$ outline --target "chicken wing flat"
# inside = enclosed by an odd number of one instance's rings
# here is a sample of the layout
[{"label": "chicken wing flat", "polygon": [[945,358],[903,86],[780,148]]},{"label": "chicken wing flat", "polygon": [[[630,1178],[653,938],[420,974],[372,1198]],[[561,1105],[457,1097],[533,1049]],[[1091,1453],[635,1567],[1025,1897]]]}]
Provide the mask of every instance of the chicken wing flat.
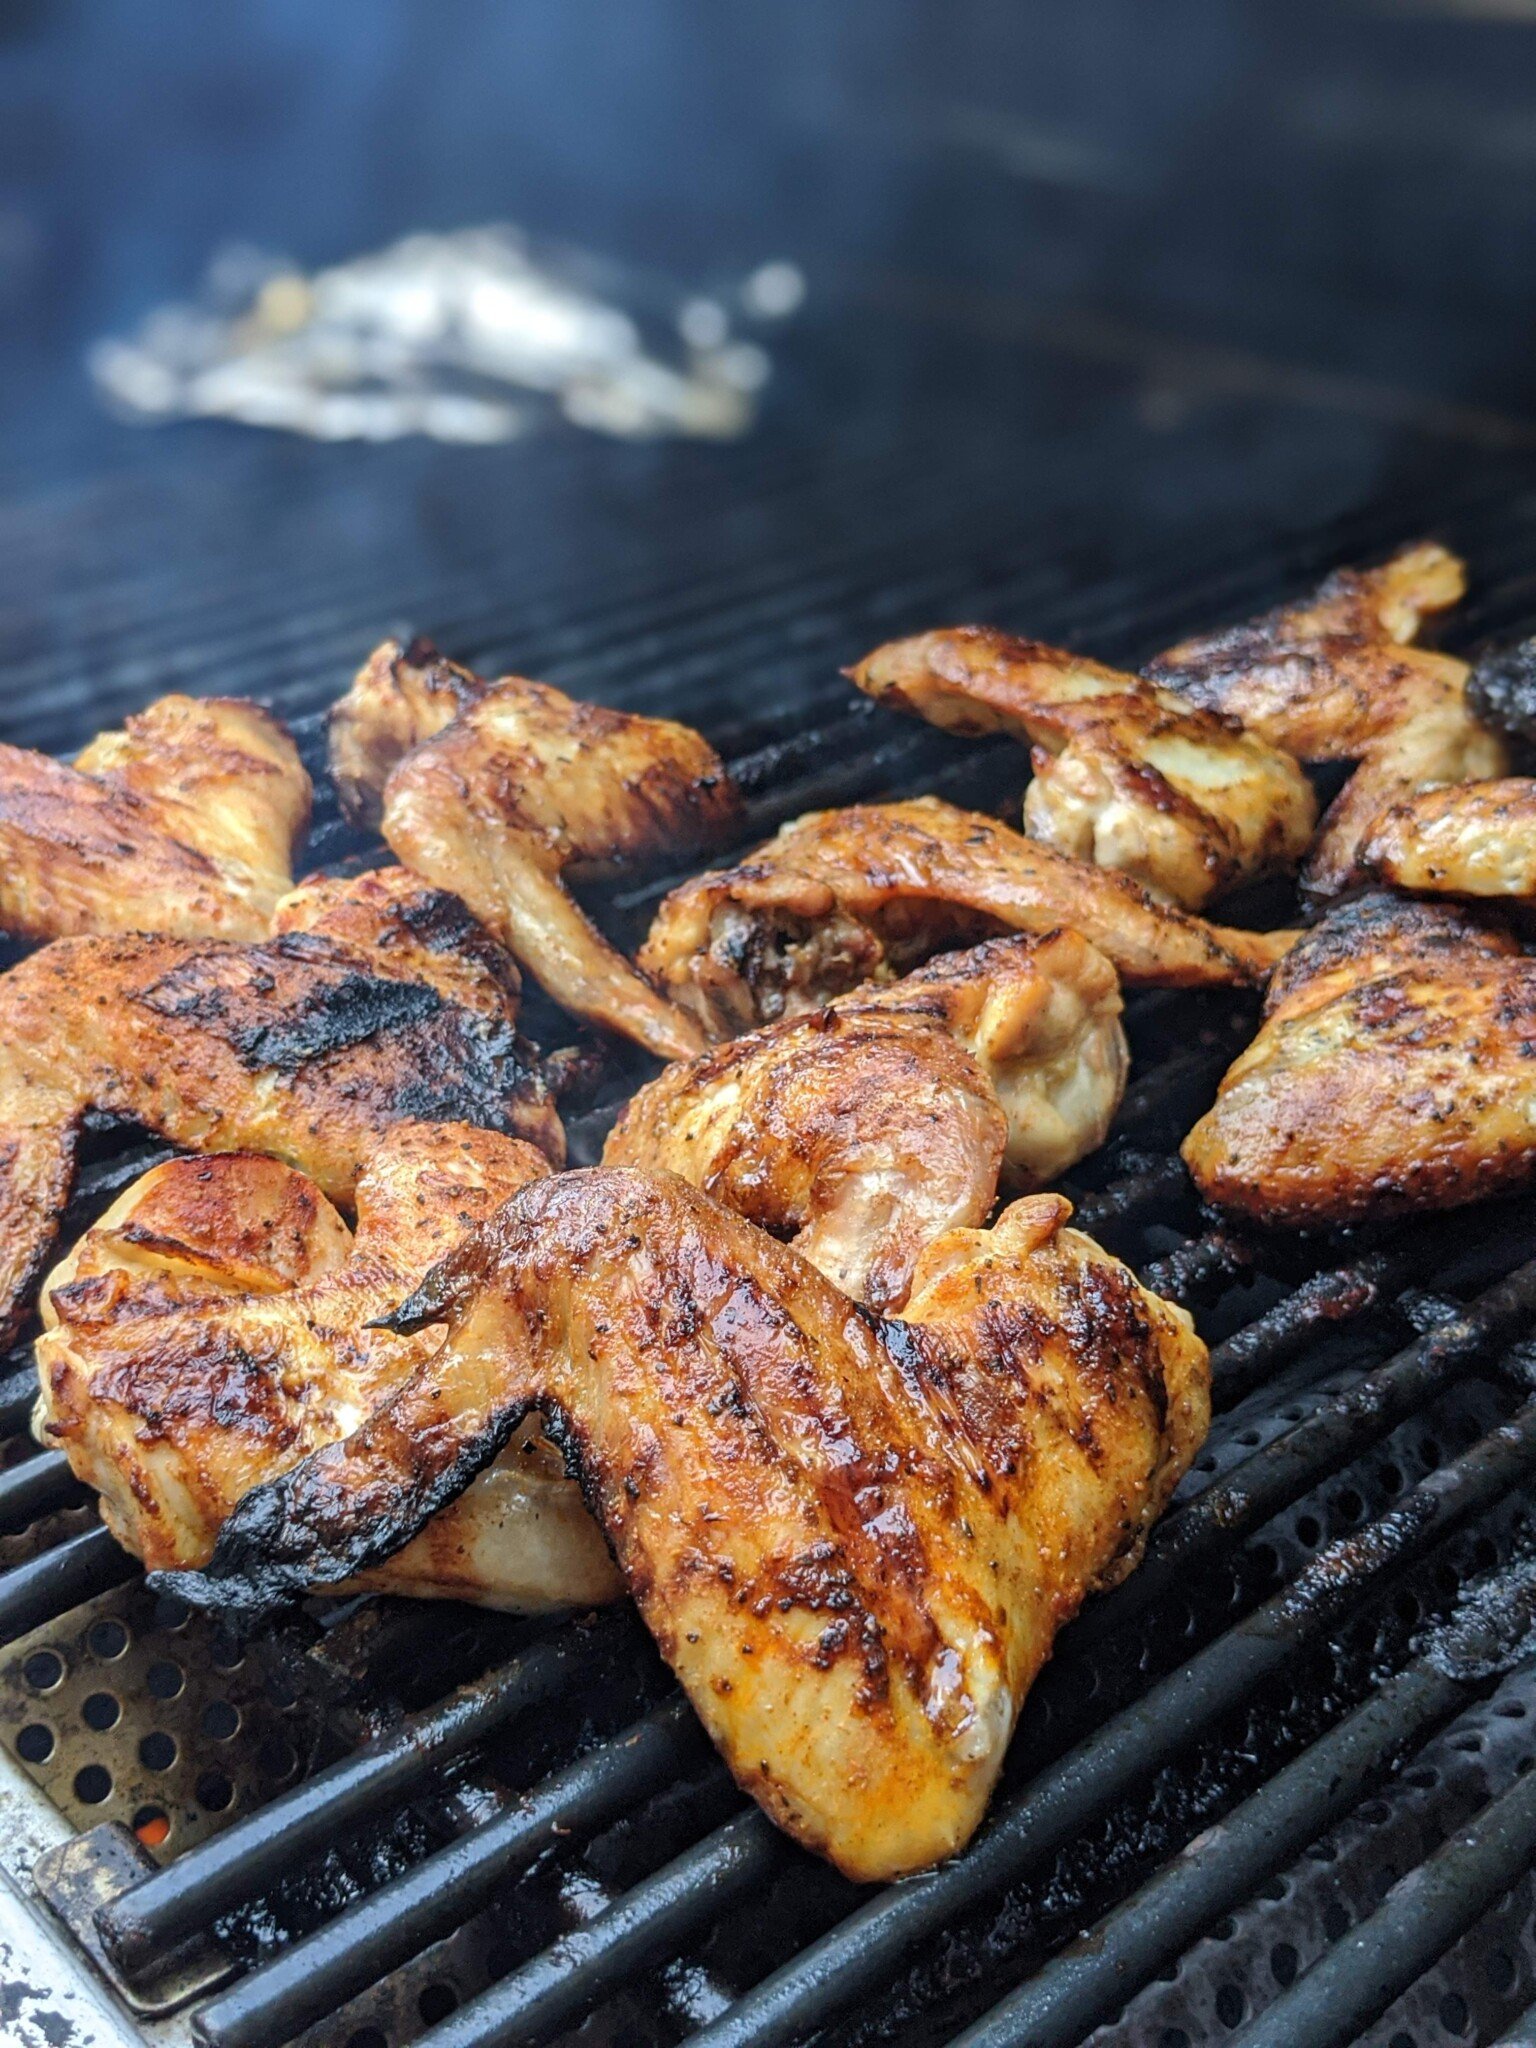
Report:
[{"label": "chicken wing flat", "polygon": [[404,743],[382,789],[380,826],[393,851],[409,868],[457,894],[563,1006],[670,1059],[700,1050],[698,1030],[604,939],[566,891],[563,877],[612,873],[661,854],[678,855],[729,836],[740,815],[737,792],[713,749],[689,727],[578,702],[549,686],[510,676],[485,684],[417,644],[409,658],[390,643],[367,663],[332,725],[338,773],[358,810],[372,779]]},{"label": "chicken wing flat", "polygon": [[660,906],[639,957],[640,966],[716,1039],[817,1007],[867,980],[891,980],[939,950],[1008,931],[1076,930],[1106,955],[1126,981],[1186,986],[1261,984],[1291,937],[1218,927],[1153,900],[1126,877],[1061,855],[982,814],[924,798],[808,814],[790,823],[740,866],[701,874],[672,891]]},{"label": "chicken wing flat", "polygon": [[1421,793],[1389,808],[1376,819],[1362,848],[1361,866],[1372,878],[1412,893],[1536,901],[1536,779],[1512,777],[1493,780],[1449,785]]},{"label": "chicken wing flat", "polygon": [[1377,570],[1337,572],[1309,599],[1249,623],[1183,642],[1149,666],[1148,676],[1239,719],[1246,728],[1307,762],[1354,761],[1357,769],[1326,815],[1304,872],[1313,894],[1327,898],[1361,877],[1360,846],[1382,811],[1431,785],[1500,776],[1508,767],[1507,745],[1478,721],[1467,702],[1468,665],[1408,644],[1426,617],[1455,603],[1465,591],[1464,566],[1444,549],[1429,542],[1404,550]]},{"label": "chicken wing flat", "polygon": [[1215,1104],[1187,1136],[1182,1153],[1199,1190],[1210,1200],[1263,1223],[1310,1227],[1454,1207],[1520,1186],[1536,1172],[1536,1076],[1530,1054],[1536,1035],[1536,960],[1523,954],[1512,937],[1461,911],[1380,894],[1340,905],[1300,941],[1275,976],[1260,1033],[1225,1075]]},{"label": "chicken wing flat", "polygon": [[356,824],[377,830],[382,820],[382,792],[392,770],[407,754],[450,724],[462,711],[481,701],[497,684],[448,659],[427,638],[419,636],[406,645],[390,638],[379,645],[359,670],[348,692],[330,710],[328,725],[329,763],[344,815]]},{"label": "chicken wing flat", "polygon": [[0,931],[29,939],[130,932],[252,940],[265,936],[273,907],[292,884],[291,859],[309,818],[312,785],[288,733],[269,713],[244,700],[172,696],[127,719],[123,730],[101,733],[70,766],[29,750],[0,745]]},{"label": "chicken wing flat", "polygon": [[[0,1331],[13,1335],[52,1242],[71,1188],[80,1126],[89,1110],[129,1119],[191,1150],[265,1152],[308,1173],[331,1201],[347,1202],[381,1134],[399,1120],[458,1120],[526,1137],[559,1161],[564,1134],[528,1048],[508,1024],[505,987],[486,973],[478,1005],[445,995],[418,975],[416,951],[399,943],[397,915],[409,889],[417,897],[416,947],[434,953],[425,932],[436,914],[452,929],[465,916],[462,905],[404,877],[384,882],[377,947],[361,942],[356,900],[342,891],[338,916],[347,936],[331,936],[324,918],[256,945],[143,937],[60,939],[0,977]],[[382,885],[368,876],[358,892],[365,903]]]},{"label": "chicken wing flat", "polygon": [[1016,1202],[991,1231],[949,1231],[922,1256],[904,1322],[874,1321],[797,1254],[672,1176],[598,1168],[529,1185],[437,1267],[396,1323],[450,1315],[443,1348],[355,1433],[248,1495],[225,1526],[208,1570],[156,1581],[204,1606],[257,1608],[286,1591],[373,1568],[451,1500],[535,1410],[567,1453],[641,1611],[737,1778],[783,1828],[859,1880],[914,1871],[959,1848],[980,1821],[1024,1695],[1081,1599],[1125,1573],[1208,1426],[1208,1358],[1185,1313],[1143,1290],[1130,1272],[1066,1225],[1070,1205],[1048,1194]]},{"label": "chicken wing flat", "polygon": [[1219,713],[1195,706],[1185,696],[1048,645],[981,628],[955,628],[886,644],[846,672],[859,688],[876,700],[963,735],[1005,731],[1032,745],[1034,774],[1023,801],[1027,835],[1069,856],[1125,873],[1159,898],[1195,911],[1244,882],[1295,867],[1308,847],[1316,821],[1315,793],[1295,759]]},{"label": "chicken wing flat", "polygon": [[[169,1161],[139,1178],[47,1278],[41,1294],[39,1438],[63,1450],[77,1476],[97,1490],[112,1535],[151,1569],[205,1564],[221,1526],[244,1492],[354,1429],[440,1347],[441,1331],[403,1337],[369,1326],[418,1284],[430,1265],[521,1187],[550,1171],[544,1155],[521,1141],[464,1125],[401,1124],[384,1133],[356,1188],[356,1236],[310,1178],[272,1159],[248,1153]],[[531,1421],[453,1504],[361,1583],[375,1590],[530,1610],[603,1600],[622,1590],[600,1534],[556,1454]]]},{"label": "chicken wing flat", "polygon": [[970,951],[943,956],[889,987],[855,990],[824,1010],[780,1022],[670,1067],[633,1097],[608,1140],[604,1164],[671,1171],[794,1247],[844,1293],[884,1314],[901,1308],[919,1252],[947,1230],[984,1223],[1004,1172],[1015,1186],[1038,1188],[1102,1142],[1121,1096],[1128,1065],[1117,976],[1107,960],[1075,933],[993,940]]}]

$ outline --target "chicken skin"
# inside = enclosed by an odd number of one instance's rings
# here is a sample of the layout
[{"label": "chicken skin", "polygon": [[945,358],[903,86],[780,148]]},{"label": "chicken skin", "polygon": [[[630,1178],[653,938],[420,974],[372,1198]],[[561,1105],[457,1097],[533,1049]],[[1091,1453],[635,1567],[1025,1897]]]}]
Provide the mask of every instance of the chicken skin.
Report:
[{"label": "chicken skin", "polygon": [[1023,799],[1028,836],[1071,857],[1123,872],[1159,899],[1196,911],[1248,880],[1293,869],[1306,851],[1316,822],[1316,798],[1296,759],[1216,712],[1193,706],[1185,696],[1050,646],[983,628],[955,628],[886,644],[846,673],[873,699],[960,734],[1010,733],[1032,746],[1033,777]]},{"label": "chicken skin", "polygon": [[1536,1040],[1536,965],[1506,932],[1485,926],[1469,913],[1381,894],[1346,901],[1306,934],[1276,974],[1259,1034],[1223,1078],[1216,1103],[1184,1141],[1183,1156],[1204,1197],[1258,1222],[1296,1226],[1335,1224],[1455,1207],[1519,1187],[1536,1173],[1536,1080],[1530,1051]]},{"label": "chicken skin", "polygon": [[1107,960],[1074,932],[993,940],[968,952],[943,956],[889,987],[855,990],[822,1011],[787,1019],[668,1068],[633,1098],[606,1143],[604,1164],[670,1170],[793,1247],[847,1295],[883,1314],[901,1308],[919,1252],[947,1230],[982,1225],[992,1208],[1002,1173],[1016,1188],[1042,1186],[1103,1141],[1121,1096],[1128,1065],[1117,976]]},{"label": "chicken skin", "polygon": [[[330,1201],[346,1203],[382,1133],[401,1119],[464,1121],[528,1138],[558,1162],[564,1134],[529,1050],[510,1025],[506,986],[487,970],[460,963],[457,995],[443,995],[420,963],[442,959],[432,934],[437,919],[445,946],[469,921],[457,901],[399,874],[347,886],[334,897],[329,920],[313,893],[287,914],[313,921],[256,945],[143,937],[56,940],[0,977],[0,1333],[13,1336],[49,1252],[70,1191],[82,1121],[91,1110],[133,1121],[187,1148],[206,1152],[261,1151],[306,1171]],[[372,901],[376,943],[367,942],[357,905]]]},{"label": "chicken skin", "polygon": [[1536,779],[1512,777],[1488,781],[1454,784],[1426,791],[1388,809],[1376,819],[1362,849],[1361,866],[1372,878],[1411,893],[1536,901]]},{"label": "chicken skin", "polygon": [[0,931],[27,939],[143,932],[190,938],[258,939],[266,935],[274,905],[292,885],[291,860],[309,818],[312,787],[291,739],[280,723],[252,702],[171,695],[128,718],[122,730],[101,733],[70,766],[26,749],[0,745]]},{"label": "chicken skin", "polygon": [[1149,666],[1148,677],[1184,692],[1197,703],[1236,717],[1249,730],[1307,762],[1355,762],[1355,771],[1326,815],[1303,874],[1309,892],[1325,899],[1362,877],[1360,846],[1384,810],[1433,785],[1500,777],[1509,766],[1506,743],[1480,723],[1467,702],[1468,665],[1409,644],[1426,617],[1455,603],[1465,591],[1464,565],[1442,547],[1427,543],[1406,549],[1377,570],[1336,572],[1309,599],[1239,626],[1183,642]]},{"label": "chicken skin", "polygon": [[564,888],[564,877],[612,873],[659,854],[678,855],[728,837],[739,817],[739,798],[718,757],[699,734],[684,726],[575,701],[552,687],[510,676],[489,683],[455,667],[418,641],[407,651],[390,642],[371,657],[332,720],[334,770],[355,815],[368,817],[381,769],[380,824],[391,849],[410,869],[458,895],[564,1007],[667,1058],[692,1055],[702,1044],[697,1029],[603,938]]},{"label": "chicken skin", "polygon": [[663,900],[639,956],[639,965],[717,1041],[764,1022],[814,1009],[863,982],[891,980],[939,950],[1007,931],[1077,930],[1108,958],[1127,982],[1193,986],[1261,984],[1292,936],[1222,928],[1154,901],[1126,877],[1070,859],[989,818],[930,797],[808,814],[790,823],[740,866],[697,875]]},{"label": "chicken skin", "polygon": [[[247,1490],[353,1430],[440,1347],[440,1331],[402,1337],[369,1325],[411,1291],[433,1262],[521,1187],[551,1170],[543,1154],[519,1140],[458,1124],[402,1124],[384,1133],[356,1188],[356,1236],[311,1179],[278,1161],[248,1153],[171,1161],[140,1177],[46,1279],[40,1303],[38,1438],[63,1450],[76,1474],[101,1494],[103,1517],[117,1540],[152,1569],[205,1564],[222,1523]],[[531,1422],[453,1504],[359,1585],[414,1597],[453,1597],[525,1611],[609,1599],[622,1589],[601,1537],[556,1454]]]},{"label": "chicken skin", "polygon": [[1069,1204],[1051,1194],[1022,1198],[988,1231],[947,1231],[920,1258],[904,1322],[879,1321],[859,1311],[806,1260],[671,1175],[603,1168],[532,1183],[450,1254],[393,1321],[402,1330],[447,1316],[445,1343],[357,1432],[247,1495],[225,1526],[206,1571],[163,1574],[155,1583],[220,1611],[258,1609],[287,1592],[376,1568],[460,1492],[532,1411],[542,1414],[576,1472],[641,1612],[738,1780],[792,1836],[861,1881],[899,1877],[958,1850],[982,1816],[1024,1695],[1083,1597],[1126,1573],[1208,1426],[1208,1359],[1187,1318],[1067,1224]]}]

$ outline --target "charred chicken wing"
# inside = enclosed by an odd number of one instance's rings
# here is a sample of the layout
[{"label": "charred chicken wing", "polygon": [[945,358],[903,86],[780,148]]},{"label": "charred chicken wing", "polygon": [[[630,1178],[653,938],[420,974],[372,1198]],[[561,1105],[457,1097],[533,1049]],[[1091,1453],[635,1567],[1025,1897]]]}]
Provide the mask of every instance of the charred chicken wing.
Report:
[{"label": "charred chicken wing", "polygon": [[670,1058],[700,1050],[699,1031],[605,940],[567,892],[564,878],[613,872],[642,859],[682,854],[728,835],[738,816],[738,795],[713,749],[691,728],[576,701],[550,686],[508,676],[486,684],[418,645],[404,654],[391,643],[367,663],[332,724],[336,772],[356,812],[366,814],[382,768],[381,826],[393,851],[411,870],[456,893],[564,1007]]},{"label": "charred chicken wing", "polygon": [[1123,1090],[1128,1061],[1117,976],[1107,960],[1074,932],[993,940],[968,952],[940,957],[894,985],[856,990],[822,1011],[787,1019],[668,1068],[633,1098],[606,1144],[604,1164],[670,1170],[793,1246],[850,1297],[884,1313],[901,1307],[920,1251],[946,1230],[985,1222],[1003,1172],[1015,1187],[1040,1187],[1102,1142]]},{"label": "charred chicken wing", "polygon": [[[404,1337],[370,1326],[418,1283],[430,1265],[523,1185],[549,1172],[546,1158],[526,1143],[465,1125],[400,1124],[385,1133],[356,1187],[356,1236],[310,1178],[275,1160],[247,1153],[167,1162],[136,1181],[49,1276],[42,1291],[37,1434],[64,1451],[76,1475],[97,1489],[112,1534],[152,1569],[206,1563],[221,1525],[243,1493],[354,1429],[440,1347],[440,1331]],[[362,1583],[381,1591],[532,1609],[609,1599],[621,1588],[601,1537],[556,1455],[531,1422],[455,1502]]]},{"label": "charred chicken wing", "polygon": [[[131,1120],[191,1150],[265,1152],[307,1172],[331,1201],[347,1202],[381,1134],[401,1119],[460,1120],[525,1136],[559,1160],[564,1138],[546,1089],[509,1020],[507,986],[473,959],[457,967],[458,994],[444,995],[420,960],[440,961],[431,933],[438,919],[445,937],[469,925],[462,904],[405,876],[367,878],[337,893],[329,920],[312,895],[298,915],[312,922],[255,945],[142,937],[60,939],[0,977],[0,1330],[13,1335],[52,1242],[71,1189],[80,1127],[89,1110]],[[358,902],[374,904],[372,944]]]},{"label": "charred chicken wing", "polygon": [[1050,1194],[1017,1201],[990,1231],[950,1230],[922,1254],[903,1322],[874,1321],[797,1254],[670,1175],[601,1168],[531,1184],[446,1258],[395,1321],[402,1328],[447,1315],[445,1343],[357,1432],[247,1495],[225,1526],[206,1572],[166,1574],[159,1584],[226,1611],[378,1567],[495,1458],[530,1411],[549,1417],[641,1611],[736,1776],[782,1827],[858,1880],[896,1877],[958,1850],[980,1821],[1022,1701],[1062,1625],[1089,1592],[1126,1572],[1208,1425],[1208,1361],[1185,1313],[1143,1290],[1130,1272],[1066,1225],[1070,1205]]},{"label": "charred chicken wing", "polygon": [[101,733],[70,766],[26,749],[0,745],[0,930],[29,939],[132,932],[252,940],[265,936],[276,900],[292,886],[291,859],[310,815],[311,784],[286,729],[254,703],[172,695],[127,719],[123,730]]},{"label": "charred chicken wing", "polygon": [[1207,1199],[1259,1221],[1298,1226],[1345,1223],[1425,1209],[1449,1208],[1517,1187],[1536,1171],[1536,965],[1507,934],[1449,908],[1377,894],[1341,904],[1302,939],[1274,977],[1260,1034],[1226,1074],[1213,1108],[1194,1126],[1182,1150],[1193,1177]]},{"label": "charred chicken wing", "polygon": [[1342,571],[1329,578],[1310,599],[1237,627],[1185,641],[1149,667],[1149,676],[1241,721],[1246,728],[1307,762],[1357,762],[1355,772],[1326,814],[1304,874],[1309,890],[1329,897],[1360,876],[1360,847],[1375,820],[1389,806],[1433,785],[1499,776],[1508,765],[1506,744],[1478,721],[1467,702],[1468,667],[1458,660],[1409,645],[1425,617],[1455,603],[1465,591],[1464,565],[1438,545],[1421,543],[1373,571]]},{"label": "charred chicken wing", "polygon": [[1009,732],[1032,746],[1034,775],[1023,801],[1027,835],[1072,857],[1124,872],[1160,899],[1197,911],[1245,881],[1294,867],[1307,849],[1317,817],[1313,789],[1294,758],[1214,711],[1191,705],[1187,697],[1056,648],[987,629],[958,627],[886,644],[847,672],[858,687],[877,700],[960,734]]},{"label": "charred chicken wing", "polygon": [[1157,902],[1124,876],[1068,858],[981,814],[925,798],[814,813],[795,820],[740,866],[703,874],[676,888],[661,905],[639,956],[640,965],[716,1039],[815,1007],[867,980],[890,980],[939,950],[1005,931],[1077,930],[1108,957],[1126,981],[1189,986],[1260,984],[1289,942],[1289,934],[1262,934],[1216,926]]}]

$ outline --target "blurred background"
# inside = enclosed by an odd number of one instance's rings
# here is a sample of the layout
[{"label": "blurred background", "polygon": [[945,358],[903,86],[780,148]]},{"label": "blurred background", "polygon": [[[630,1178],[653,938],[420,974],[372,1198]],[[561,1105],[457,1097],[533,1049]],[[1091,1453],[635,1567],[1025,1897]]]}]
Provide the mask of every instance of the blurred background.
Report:
[{"label": "blurred background", "polygon": [[[0,6],[0,721],[5,737],[60,747],[167,686],[250,690],[292,710],[325,700],[386,625],[422,625],[469,659],[513,663],[608,697],[667,698],[683,602],[714,622],[688,673],[708,724],[707,682],[768,712],[813,694],[874,624],[930,623],[953,604],[1127,657],[1167,635],[1130,600],[1081,620],[1079,600],[1155,556],[1176,591],[1178,562],[1238,549],[1276,569],[1376,506],[1429,525],[1536,461],[1536,5],[1522,0],[1422,0],[1422,4],[1088,0],[1066,7],[969,0],[828,0],[817,6],[665,0],[248,0],[5,0]],[[135,423],[87,371],[93,345],[135,337],[158,307],[195,299],[211,261],[285,260],[296,276],[371,254],[407,234],[503,222],[586,257],[585,284],[659,333],[688,305],[726,306],[763,264],[792,286],[748,339],[749,428],[722,438],[598,433],[544,406],[508,441],[324,439],[216,420]],[[730,635],[754,604],[751,653]]]}]

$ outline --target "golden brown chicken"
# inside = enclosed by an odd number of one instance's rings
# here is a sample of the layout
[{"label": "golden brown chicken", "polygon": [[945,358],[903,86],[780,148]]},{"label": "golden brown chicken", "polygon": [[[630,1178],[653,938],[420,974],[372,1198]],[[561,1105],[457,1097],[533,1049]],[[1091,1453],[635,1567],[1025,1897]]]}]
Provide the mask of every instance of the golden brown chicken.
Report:
[{"label": "golden brown chicken", "polygon": [[126,720],[124,730],[101,733],[70,766],[26,749],[0,745],[0,930],[29,939],[130,932],[252,940],[264,936],[277,899],[292,886],[291,860],[309,817],[312,787],[291,738],[275,718],[246,700],[171,695]]},{"label": "golden brown chicken", "polygon": [[[195,1151],[264,1151],[307,1172],[331,1201],[347,1202],[382,1132],[403,1119],[460,1120],[530,1138],[558,1162],[564,1139],[544,1082],[511,1025],[506,984],[472,956],[455,967],[456,992],[445,996],[430,978],[468,922],[462,904],[397,872],[343,888],[326,916],[313,893],[286,915],[312,916],[311,924],[256,945],[143,937],[60,939],[0,977],[0,1333],[13,1335],[52,1244],[73,1180],[79,1132],[89,1110],[128,1119]],[[375,905],[373,944],[358,921],[358,903]]]},{"label": "golden brown chicken", "polygon": [[1208,1359],[1187,1318],[1067,1224],[1069,1204],[1048,1194],[1017,1201],[991,1231],[951,1230],[922,1255],[903,1322],[879,1322],[860,1312],[803,1258],[672,1176],[600,1168],[529,1185],[431,1274],[396,1326],[449,1316],[443,1348],[353,1435],[249,1494],[225,1526],[208,1570],[156,1582],[225,1612],[376,1567],[463,1489],[532,1411],[549,1417],[645,1618],[735,1775],[781,1826],[859,1880],[894,1878],[958,1850],[980,1821],[1023,1697],[1081,1599],[1126,1572],[1208,1426]]},{"label": "golden brown chicken", "polygon": [[1421,793],[1389,808],[1376,819],[1362,847],[1361,868],[1372,878],[1413,893],[1536,901],[1536,779],[1514,777],[1444,786]]},{"label": "golden brown chicken", "polygon": [[1328,811],[1305,869],[1305,882],[1314,895],[1330,896],[1360,877],[1360,846],[1376,818],[1388,807],[1432,785],[1501,776],[1509,765],[1506,744],[1476,720],[1466,700],[1467,664],[1410,645],[1424,618],[1455,603],[1465,591],[1464,565],[1439,545],[1427,543],[1403,550],[1378,570],[1337,572],[1309,599],[1242,625],[1185,641],[1148,667],[1149,678],[1185,692],[1198,703],[1237,717],[1246,728],[1307,762],[1357,762],[1355,772]]},{"label": "golden brown chicken", "polygon": [[1316,821],[1316,798],[1296,759],[1218,713],[1191,705],[1187,697],[1054,647],[983,628],[955,628],[886,644],[846,672],[859,688],[876,700],[963,735],[1006,731],[1031,745],[1034,774],[1024,797],[1025,830],[1031,838],[1077,859],[1124,872],[1158,898],[1195,911],[1248,880],[1293,869],[1307,849]]},{"label": "golden brown chicken", "polygon": [[963,945],[1003,931],[1077,930],[1106,955],[1127,982],[1196,986],[1261,984],[1291,937],[1222,928],[1154,901],[1125,877],[1060,855],[982,814],[927,798],[808,814],[792,822],[740,866],[701,874],[672,891],[659,908],[638,963],[716,1039],[819,1006],[867,980],[890,980],[946,946]]},{"label": "golden brown chicken", "polygon": [[[41,1294],[39,1438],[63,1450],[77,1476],[99,1491],[104,1519],[119,1542],[152,1569],[205,1564],[225,1518],[247,1490],[351,1431],[440,1347],[440,1331],[405,1337],[368,1326],[410,1292],[432,1263],[522,1186],[550,1171],[544,1155],[525,1143],[463,1124],[402,1124],[384,1132],[356,1187],[356,1237],[315,1183],[291,1167],[252,1153],[170,1161],[138,1179],[47,1278]],[[532,1421],[457,1500],[362,1583],[376,1590],[530,1610],[605,1600],[622,1589],[601,1537],[556,1455]]]},{"label": "golden brown chicken", "polygon": [[355,815],[368,816],[382,770],[381,826],[392,851],[415,872],[456,893],[564,1007],[671,1059],[700,1049],[698,1030],[606,941],[567,892],[563,880],[614,872],[662,854],[681,855],[729,836],[740,816],[737,792],[714,750],[690,727],[579,702],[548,686],[511,676],[485,683],[418,642],[406,651],[389,642],[372,656],[332,718],[334,772]]},{"label": "golden brown chicken", "polygon": [[1335,1224],[1463,1204],[1522,1185],[1536,1170],[1536,960],[1523,955],[1512,937],[1464,912],[1384,895],[1357,898],[1336,908],[1303,938],[1275,975],[1260,1033],[1223,1078],[1217,1101],[1184,1141],[1183,1155],[1203,1196],[1260,1223],[1300,1226]]},{"label": "golden brown chicken", "polygon": [[892,986],[857,990],[823,1010],[780,1022],[670,1067],[633,1097],[608,1140],[603,1163],[672,1171],[795,1248],[846,1294],[884,1314],[900,1309],[919,1253],[945,1230],[982,1224],[992,1209],[1001,1173],[1018,1189],[1046,1184],[1103,1141],[1123,1090],[1128,1061],[1117,976],[1107,960],[1075,933],[993,940],[968,952],[942,956]]}]

